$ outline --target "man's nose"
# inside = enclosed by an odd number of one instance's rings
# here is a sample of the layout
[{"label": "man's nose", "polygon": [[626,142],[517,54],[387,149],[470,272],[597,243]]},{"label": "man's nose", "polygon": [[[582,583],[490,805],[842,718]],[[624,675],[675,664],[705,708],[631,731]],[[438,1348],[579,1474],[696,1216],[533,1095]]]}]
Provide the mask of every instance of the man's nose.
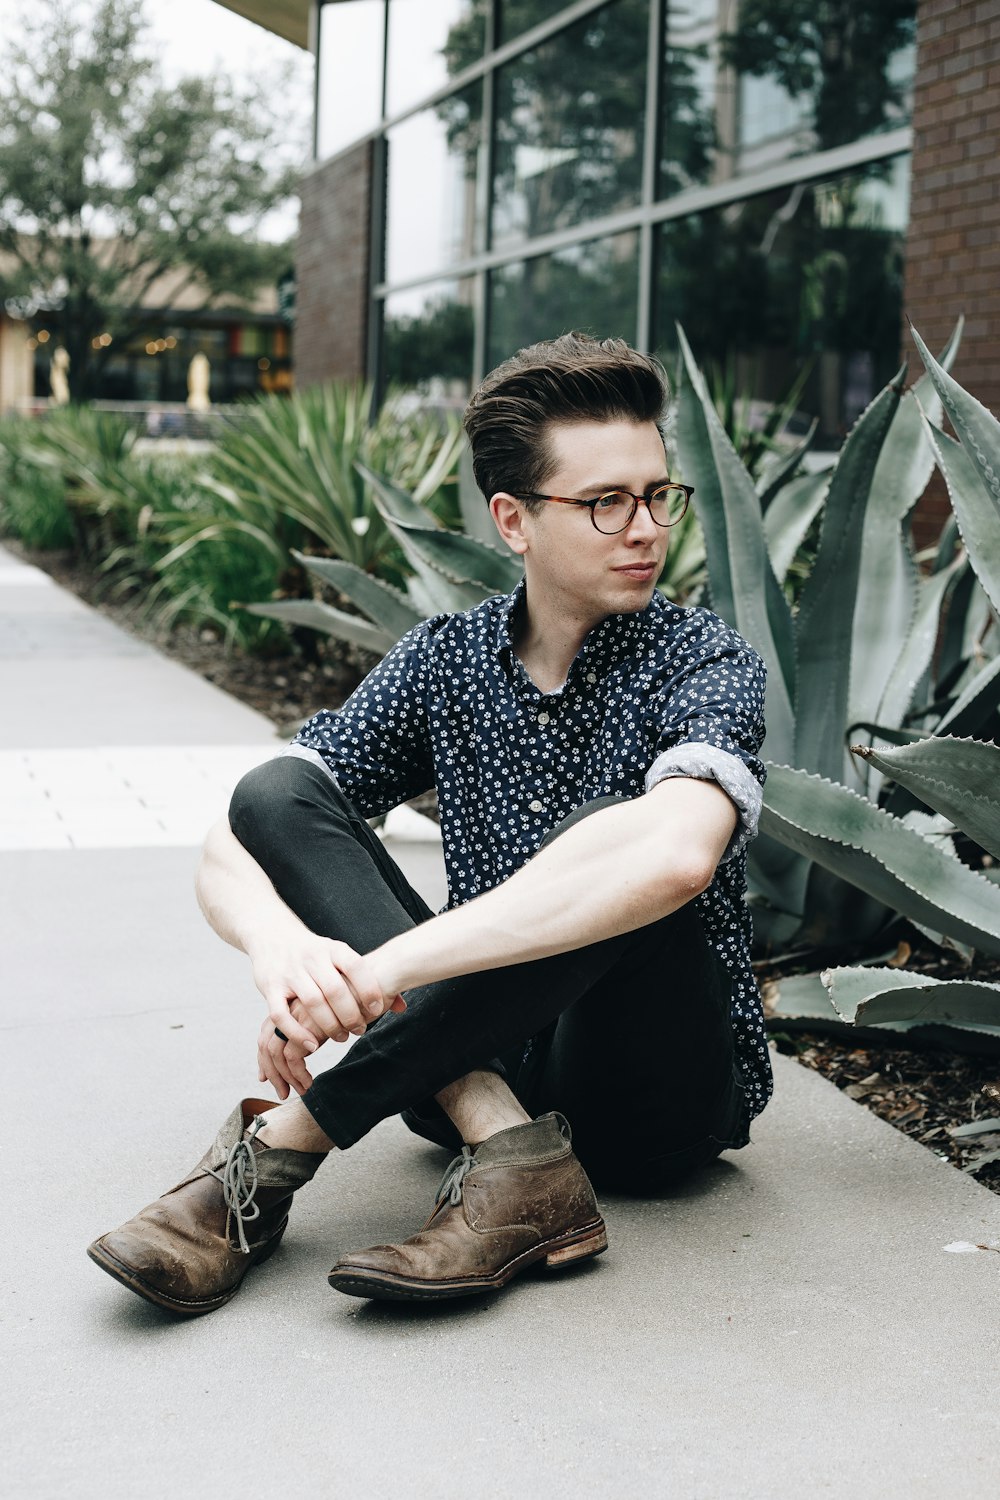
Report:
[{"label": "man's nose", "polygon": [[642,543],[656,539],[663,528],[658,527],[652,518],[648,504],[644,498],[638,504],[634,515],[627,528],[626,535],[628,540]]}]

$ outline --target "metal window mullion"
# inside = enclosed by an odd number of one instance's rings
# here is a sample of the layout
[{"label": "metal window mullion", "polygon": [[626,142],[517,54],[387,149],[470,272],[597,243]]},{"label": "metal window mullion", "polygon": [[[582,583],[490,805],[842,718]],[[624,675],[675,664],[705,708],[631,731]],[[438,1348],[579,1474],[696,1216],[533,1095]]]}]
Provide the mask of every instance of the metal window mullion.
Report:
[{"label": "metal window mullion", "polygon": [[[495,126],[496,72],[492,68],[483,74],[482,85],[481,142],[478,166],[479,178],[477,185],[477,215],[480,233],[480,250],[485,253],[489,249],[495,150]],[[488,271],[482,268],[475,273],[472,380],[474,388],[480,384],[486,373],[489,330]],[[494,50],[497,31],[497,11],[499,0],[493,0],[487,7],[485,49],[488,55]]]},{"label": "metal window mullion", "polygon": [[[640,203],[644,210],[655,204],[659,172],[659,162],[662,66],[666,0],[649,0],[649,11],[642,179]],[[644,349],[651,347],[653,309],[655,228],[651,220],[645,218],[639,227],[639,256],[636,342],[637,348]]]},{"label": "metal window mullion", "polygon": [[376,290],[381,284],[384,273],[387,171],[387,142],[383,135],[372,140],[370,166],[369,243],[366,342],[366,363],[367,377],[373,388],[373,417],[382,400],[384,375],[382,349],[382,327],[384,319],[384,295]]}]

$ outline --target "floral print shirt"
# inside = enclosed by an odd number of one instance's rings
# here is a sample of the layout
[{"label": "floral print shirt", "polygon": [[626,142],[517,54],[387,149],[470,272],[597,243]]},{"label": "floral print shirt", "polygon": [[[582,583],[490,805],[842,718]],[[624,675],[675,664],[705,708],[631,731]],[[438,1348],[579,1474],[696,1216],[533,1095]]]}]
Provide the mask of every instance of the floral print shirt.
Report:
[{"label": "floral print shirt", "polygon": [[513,622],[526,588],[523,579],[511,595],[493,597],[467,612],[434,617],[409,630],[338,711],[319,711],[301,729],[287,752],[320,761],[364,816],[373,817],[429,789],[437,787],[450,906],[457,906],[502,883],[531,857],[549,831],[580,805],[602,796],[637,797],[670,775],[716,780],[739,811],[739,824],[710,885],[695,901],[708,938],[731,976],[734,1045],[751,1117],[761,1112],[771,1094],[772,1078],[760,998],[750,963],[751,922],[746,903],[745,845],[755,835],[761,803],[765,669],[758,653],[708,609],[678,607],[658,592],[641,612],[609,616],[589,633],[561,688],[545,694],[530,679],[513,648]]}]

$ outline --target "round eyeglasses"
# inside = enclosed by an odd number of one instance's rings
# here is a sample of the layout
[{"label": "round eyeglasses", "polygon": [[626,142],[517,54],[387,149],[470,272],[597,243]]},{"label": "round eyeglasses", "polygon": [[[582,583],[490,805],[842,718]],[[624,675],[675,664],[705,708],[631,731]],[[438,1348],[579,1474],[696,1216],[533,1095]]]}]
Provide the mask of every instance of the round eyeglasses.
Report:
[{"label": "round eyeglasses", "polygon": [[589,508],[594,528],[602,533],[612,534],[625,530],[631,523],[641,502],[646,504],[651,518],[657,526],[665,528],[675,525],[684,517],[694,488],[675,481],[655,488],[647,495],[638,495],[624,491],[612,491],[592,499],[577,499],[533,492],[512,493],[516,499],[539,500]]}]

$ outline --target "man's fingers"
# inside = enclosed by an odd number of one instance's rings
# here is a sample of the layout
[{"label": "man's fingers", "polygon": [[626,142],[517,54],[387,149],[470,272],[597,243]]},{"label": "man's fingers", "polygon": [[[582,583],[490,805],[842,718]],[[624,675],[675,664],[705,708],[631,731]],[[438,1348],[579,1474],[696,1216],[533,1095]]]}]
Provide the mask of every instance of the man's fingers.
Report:
[{"label": "man's fingers", "polygon": [[312,1002],[313,1006],[321,1002],[337,1024],[346,1031],[358,1036],[362,1035],[366,1028],[366,1019],[344,975],[337,970],[316,963],[311,967],[309,978],[315,990],[309,991],[305,985],[298,987],[298,997],[312,1014],[316,1013],[310,1006],[310,993],[315,997]]},{"label": "man's fingers", "polygon": [[294,1017],[289,1007],[288,996],[275,994],[268,997],[268,1018],[274,1030],[281,1030],[290,1042],[297,1046],[301,1052],[308,1055],[317,1050],[319,1043],[310,1030]]}]

